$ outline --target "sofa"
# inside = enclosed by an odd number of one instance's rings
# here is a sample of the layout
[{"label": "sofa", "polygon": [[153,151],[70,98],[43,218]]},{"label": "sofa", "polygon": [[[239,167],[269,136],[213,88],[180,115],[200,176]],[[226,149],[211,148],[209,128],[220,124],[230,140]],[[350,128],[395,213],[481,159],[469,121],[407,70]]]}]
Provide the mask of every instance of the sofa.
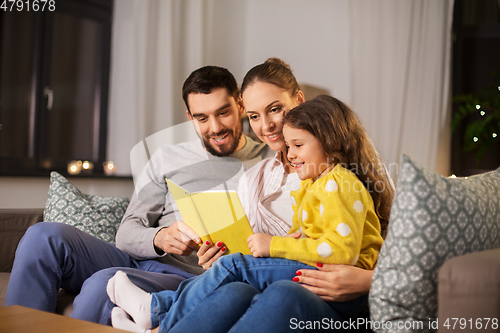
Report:
[{"label": "sofa", "polygon": [[[376,327],[381,323],[401,324],[405,325],[422,321],[426,327],[415,329],[403,329],[402,331],[421,332],[433,331],[448,332],[464,332],[468,331],[497,332],[500,328],[500,169],[466,179],[447,179],[421,166],[403,155],[396,193],[392,207],[388,234],[380,253],[369,296],[371,328],[377,332],[393,332],[398,330]],[[17,245],[28,227],[44,219],[72,224],[106,241],[114,242],[114,236],[129,199],[123,198],[89,196],[80,192],[58,173],[52,173],[48,199],[45,209],[0,209],[0,306],[4,305],[7,286]],[[74,296],[60,290],[56,312],[67,316],[71,313]],[[78,209],[71,207],[73,201],[83,200]]]},{"label": "sofa", "polygon": [[[4,307],[9,278],[13,263],[17,245],[26,231],[30,226],[43,220],[43,215],[44,209],[0,209],[0,306]],[[75,295],[71,295],[61,290],[58,296],[58,300],[56,309],[56,313],[67,316],[71,314],[73,307],[72,303]]]},{"label": "sofa", "polygon": [[[455,321],[451,318],[477,318],[496,318],[500,320],[500,248],[492,250],[483,251],[453,258],[446,262],[440,269],[438,287],[439,292],[438,305],[438,318],[440,325],[448,319],[452,327]],[[43,220],[43,209],[0,209],[0,306],[4,306],[7,287],[17,245],[28,227]],[[67,316],[71,314],[74,295],[67,294],[62,289],[59,294],[56,313]],[[465,332],[460,327],[460,322],[456,321],[455,329],[443,329],[447,332]],[[492,329],[490,324],[490,330],[482,328],[481,332],[495,332],[499,330]],[[487,322],[483,319],[483,326]]]}]

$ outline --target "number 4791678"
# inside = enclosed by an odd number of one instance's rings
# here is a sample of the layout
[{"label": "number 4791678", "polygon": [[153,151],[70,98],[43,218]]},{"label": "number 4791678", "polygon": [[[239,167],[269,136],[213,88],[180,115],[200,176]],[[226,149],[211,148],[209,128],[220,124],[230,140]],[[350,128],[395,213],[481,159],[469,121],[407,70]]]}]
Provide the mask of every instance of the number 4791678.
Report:
[{"label": "number 4791678", "polygon": [[469,318],[470,319],[462,318],[447,318],[445,322],[443,323],[443,327],[446,327],[448,329],[457,329],[478,330],[491,328],[496,329],[500,328],[499,327],[499,322],[498,318],[479,318],[475,319]]},{"label": "number 4791678", "polygon": [[13,11],[33,11],[35,12],[48,10],[51,11],[55,11],[55,0],[3,0],[0,6],[0,10],[7,12],[8,11],[12,12]]}]

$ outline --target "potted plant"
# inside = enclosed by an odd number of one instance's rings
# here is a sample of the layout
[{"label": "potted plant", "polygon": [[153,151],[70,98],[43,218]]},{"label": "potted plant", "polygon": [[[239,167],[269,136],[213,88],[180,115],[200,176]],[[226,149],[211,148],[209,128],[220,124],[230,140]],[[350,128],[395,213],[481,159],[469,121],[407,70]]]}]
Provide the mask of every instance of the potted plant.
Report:
[{"label": "potted plant", "polygon": [[453,100],[458,107],[452,118],[452,130],[456,131],[460,124],[464,123],[465,127],[463,148],[464,152],[476,152],[476,161],[479,163],[484,154],[490,146],[497,145],[500,141],[500,82],[486,88],[475,94],[463,94],[455,96]]}]

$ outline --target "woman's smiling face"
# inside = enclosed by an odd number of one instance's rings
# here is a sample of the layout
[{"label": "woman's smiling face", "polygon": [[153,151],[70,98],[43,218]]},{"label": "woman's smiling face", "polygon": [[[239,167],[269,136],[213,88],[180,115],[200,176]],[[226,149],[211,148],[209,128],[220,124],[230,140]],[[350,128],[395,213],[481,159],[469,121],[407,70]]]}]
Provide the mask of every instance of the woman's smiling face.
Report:
[{"label": "woman's smiling face", "polygon": [[295,96],[290,96],[287,91],[273,84],[259,81],[249,86],[243,92],[242,96],[251,127],[258,137],[275,151],[280,151],[284,150],[285,146],[282,133],[282,127],[283,115],[288,111],[304,101],[302,92],[299,91]]}]

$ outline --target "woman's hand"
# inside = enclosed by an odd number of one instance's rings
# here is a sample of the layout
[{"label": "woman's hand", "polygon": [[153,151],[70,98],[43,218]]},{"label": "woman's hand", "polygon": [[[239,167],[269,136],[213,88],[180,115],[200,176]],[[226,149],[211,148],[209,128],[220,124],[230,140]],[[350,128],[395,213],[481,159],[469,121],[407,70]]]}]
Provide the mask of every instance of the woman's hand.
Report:
[{"label": "woman's hand", "polygon": [[213,245],[207,240],[201,246],[197,253],[199,259],[198,263],[203,269],[208,270],[217,259],[223,255],[226,250],[226,248],[222,242],[218,242]]},{"label": "woman's hand", "polygon": [[296,272],[296,276],[293,280],[302,284],[302,286],[316,294],[325,301],[332,301],[341,302],[351,300],[368,293],[371,285],[371,279],[373,274],[373,270],[367,270],[352,266],[347,265],[321,264],[317,265],[318,270],[302,269]]},{"label": "woman's hand", "polygon": [[271,241],[273,236],[266,234],[261,233],[257,233],[248,237],[247,241],[249,248],[251,252],[254,257],[270,257],[270,247]]}]

